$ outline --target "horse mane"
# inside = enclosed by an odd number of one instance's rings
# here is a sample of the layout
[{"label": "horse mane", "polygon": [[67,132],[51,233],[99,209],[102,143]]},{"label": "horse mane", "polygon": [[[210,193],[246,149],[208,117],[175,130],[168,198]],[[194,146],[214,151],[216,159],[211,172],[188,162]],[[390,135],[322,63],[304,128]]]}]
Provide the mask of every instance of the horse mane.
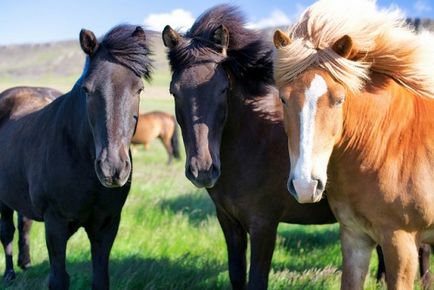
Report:
[{"label": "horse mane", "polygon": [[[264,36],[257,31],[246,28],[246,22],[244,16],[237,7],[224,4],[213,7],[202,14],[185,34],[182,41],[168,52],[168,55],[172,70],[175,71],[199,63],[210,62],[210,58],[230,69],[236,79],[244,84],[243,88],[253,95],[263,94],[266,87],[274,84],[273,73],[273,50],[271,44],[264,40]],[[229,30],[229,44],[225,56],[221,52],[221,47],[219,47],[211,41],[213,32],[221,25],[223,25]]]},{"label": "horse mane", "polygon": [[151,78],[152,64],[149,56],[152,55],[146,38],[142,37],[134,37],[133,34],[137,26],[124,24],[112,28],[102,39],[100,45],[106,49],[107,51],[116,62],[132,70],[135,74],[148,80]]},{"label": "horse mane", "polygon": [[[398,10],[379,10],[374,0],[320,0],[308,8],[289,32],[293,42],[277,51],[275,66],[275,75],[276,83],[280,86],[293,80],[298,75],[312,66],[324,69],[353,93],[360,93],[370,79],[371,73],[376,72],[389,76],[402,86],[417,95],[426,97],[434,98],[434,74],[432,69],[434,65],[434,38],[430,33],[415,34],[405,23],[404,19]],[[332,45],[344,35],[350,36],[353,43],[352,52],[348,58],[341,57],[332,49]]]}]

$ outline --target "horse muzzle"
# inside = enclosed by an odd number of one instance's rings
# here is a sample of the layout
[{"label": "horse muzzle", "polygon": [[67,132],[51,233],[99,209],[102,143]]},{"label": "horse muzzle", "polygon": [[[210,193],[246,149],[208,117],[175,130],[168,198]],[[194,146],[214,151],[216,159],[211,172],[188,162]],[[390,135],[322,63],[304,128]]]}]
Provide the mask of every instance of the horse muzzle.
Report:
[{"label": "horse muzzle", "polygon": [[324,191],[324,186],[322,181],[318,179],[301,179],[303,178],[295,179],[291,179],[291,177],[288,181],[287,188],[291,195],[300,203],[314,203],[318,202],[322,199],[322,195]]},{"label": "horse muzzle", "polygon": [[219,178],[221,173],[219,167],[213,164],[212,164],[209,169],[205,170],[201,170],[197,168],[197,167],[193,165],[189,165],[186,167],[185,174],[186,176],[196,187],[201,188],[211,188],[215,185]]},{"label": "horse muzzle", "polygon": [[99,158],[95,160],[95,170],[98,178],[103,186],[108,188],[112,188],[121,187],[125,185],[128,179],[131,172],[131,162],[128,156],[126,159],[111,160],[107,158],[103,159]]}]

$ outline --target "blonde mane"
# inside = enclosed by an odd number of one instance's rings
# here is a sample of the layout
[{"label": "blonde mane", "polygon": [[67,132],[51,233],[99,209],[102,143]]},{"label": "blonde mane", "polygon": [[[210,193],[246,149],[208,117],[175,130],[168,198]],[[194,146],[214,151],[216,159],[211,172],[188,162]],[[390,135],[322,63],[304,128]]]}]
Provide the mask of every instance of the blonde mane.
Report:
[{"label": "blonde mane", "polygon": [[[416,34],[406,26],[402,16],[398,10],[381,10],[377,8],[375,1],[365,0],[320,0],[311,6],[304,12],[299,20],[288,32],[292,43],[277,50],[275,65],[275,76],[276,84],[280,86],[292,81],[301,73],[311,67],[319,67],[329,72],[336,80],[344,85],[353,93],[359,93],[370,78],[370,72],[382,73],[390,77],[417,95],[434,98],[434,36],[428,33]],[[353,44],[352,52],[348,58],[341,57],[332,48],[333,44],[345,35],[350,36]]]}]

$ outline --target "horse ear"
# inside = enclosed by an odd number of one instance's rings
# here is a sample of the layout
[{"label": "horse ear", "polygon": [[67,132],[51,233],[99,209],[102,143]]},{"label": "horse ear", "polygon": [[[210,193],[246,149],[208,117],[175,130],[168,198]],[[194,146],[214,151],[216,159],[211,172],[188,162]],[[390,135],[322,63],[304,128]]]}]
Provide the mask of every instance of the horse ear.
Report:
[{"label": "horse ear", "polygon": [[91,56],[94,54],[98,47],[98,42],[93,32],[89,30],[83,28],[80,32],[80,44],[82,49],[87,55]]},{"label": "horse ear", "polygon": [[288,45],[292,42],[290,37],[282,31],[279,29],[277,29],[274,34],[273,39],[274,44],[277,49],[279,49]]},{"label": "horse ear", "polygon": [[175,48],[173,47],[177,46],[181,39],[181,36],[174,30],[168,25],[166,25],[162,33],[162,36],[164,45],[170,49]]},{"label": "horse ear", "polygon": [[332,49],[339,55],[345,58],[347,58],[351,55],[353,44],[351,37],[347,35],[345,35],[342,37],[333,44]]},{"label": "horse ear", "polygon": [[228,48],[229,44],[229,32],[227,28],[223,25],[220,25],[214,32],[212,37],[212,41],[217,44],[223,47],[224,51],[225,50]]},{"label": "horse ear", "polygon": [[146,40],[146,37],[145,32],[141,26],[137,26],[133,33],[132,32],[132,37],[140,38],[144,40]]}]

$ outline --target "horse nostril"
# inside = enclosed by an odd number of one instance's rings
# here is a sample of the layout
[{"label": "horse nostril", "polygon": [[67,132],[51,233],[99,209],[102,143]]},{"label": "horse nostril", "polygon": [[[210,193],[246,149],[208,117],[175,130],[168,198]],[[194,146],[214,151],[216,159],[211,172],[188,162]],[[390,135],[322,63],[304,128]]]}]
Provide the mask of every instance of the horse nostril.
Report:
[{"label": "horse nostril", "polygon": [[319,179],[313,179],[317,181],[317,191],[322,191],[320,192],[324,191],[325,187],[324,183]]},{"label": "horse nostril", "polygon": [[211,178],[213,179],[217,179],[220,175],[220,170],[217,166],[213,164],[211,168]]},{"label": "horse nostril", "polygon": [[198,176],[198,172],[197,168],[190,165],[188,165],[187,170],[189,174],[195,178],[199,177]]},{"label": "horse nostril", "polygon": [[293,181],[293,179],[289,179],[287,183],[287,188],[289,192],[293,197],[297,198],[297,193],[294,186]]}]

